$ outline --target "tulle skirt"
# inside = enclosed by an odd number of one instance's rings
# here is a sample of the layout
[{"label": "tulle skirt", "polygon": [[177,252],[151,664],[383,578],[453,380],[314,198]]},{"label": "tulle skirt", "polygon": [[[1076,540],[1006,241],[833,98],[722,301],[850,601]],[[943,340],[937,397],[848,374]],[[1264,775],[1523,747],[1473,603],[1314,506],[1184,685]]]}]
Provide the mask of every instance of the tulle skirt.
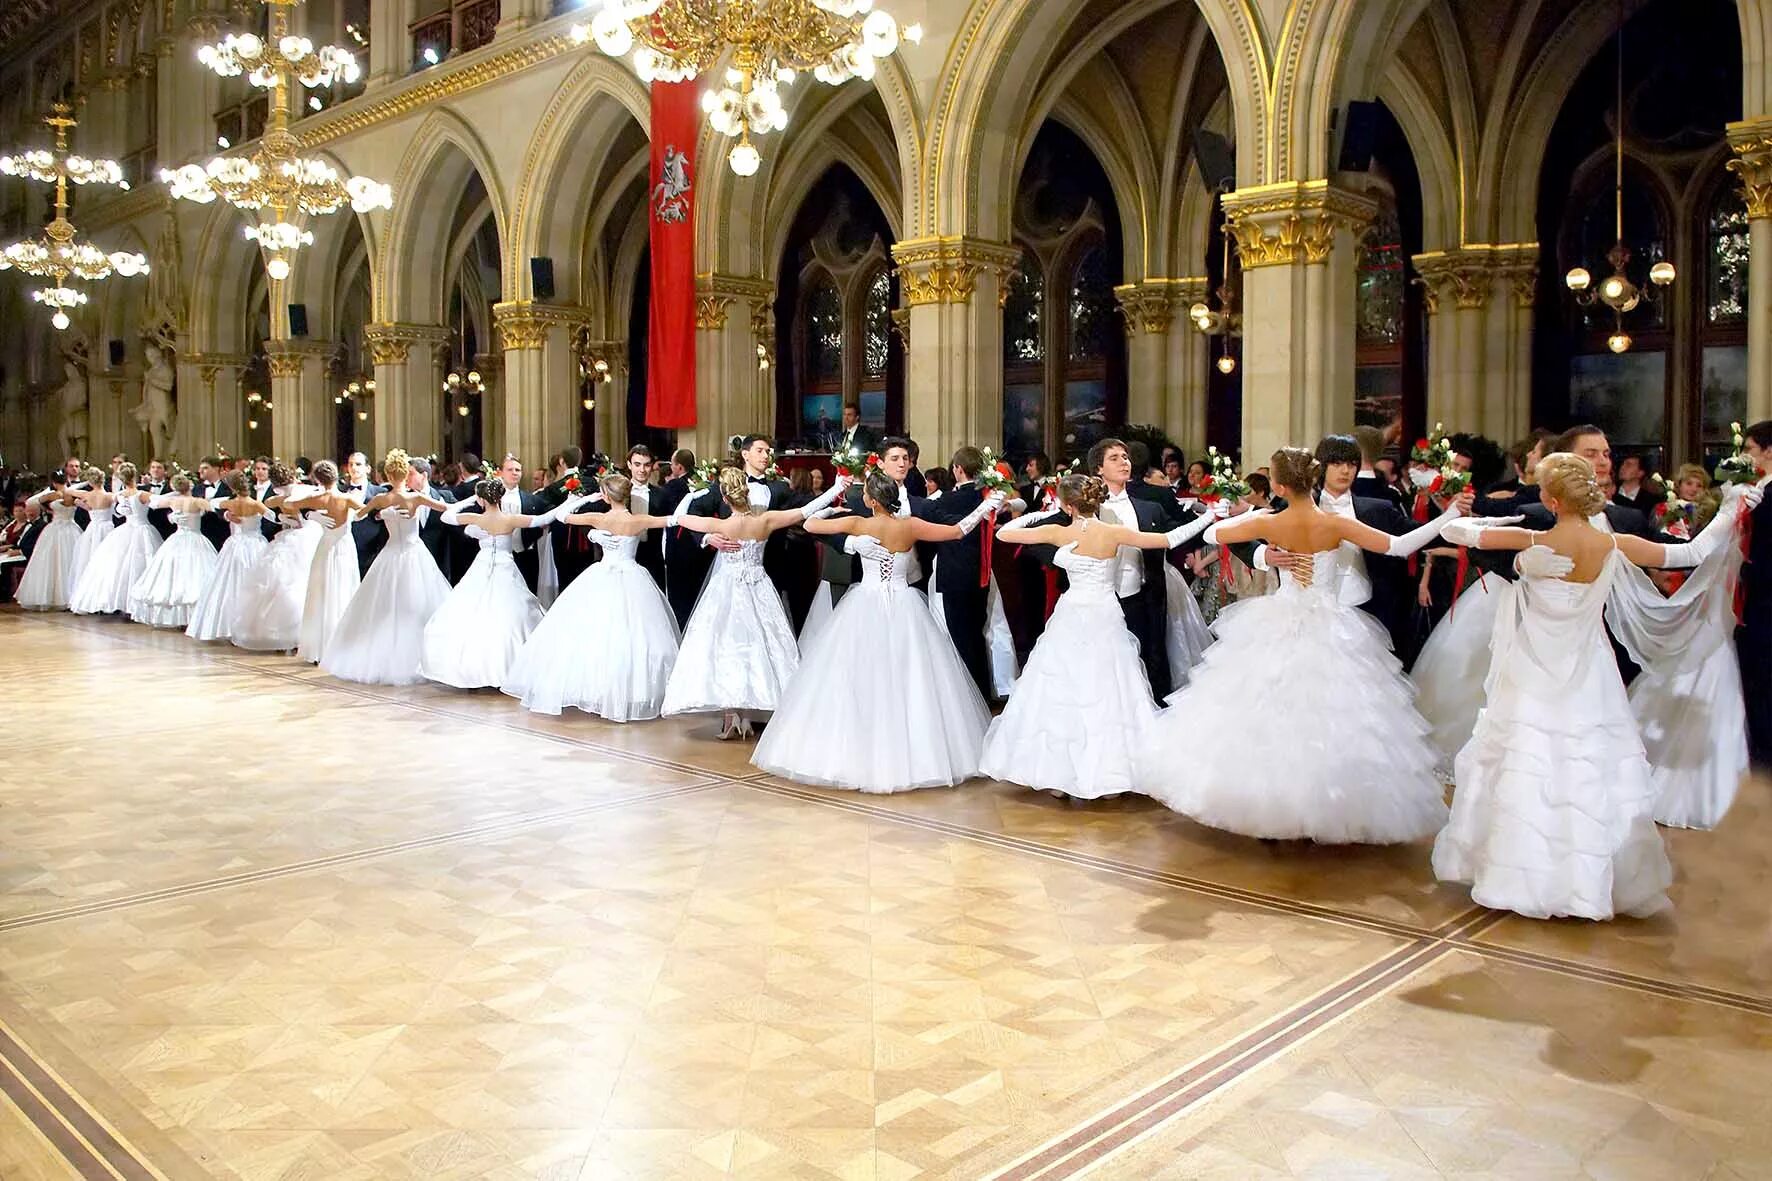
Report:
[{"label": "tulle skirt", "polygon": [[58,610],[67,608],[76,589],[76,554],[83,541],[83,533],[75,521],[70,518],[52,522],[40,533],[16,592],[16,599],[20,606],[32,610]]},{"label": "tulle skirt", "polygon": [[183,629],[188,626],[193,609],[211,580],[218,561],[218,553],[203,533],[193,530],[179,529],[159,547],[150,563],[132,587],[129,599],[129,612],[134,621],[155,627]]},{"label": "tulle skirt", "polygon": [[1612,654],[1602,648],[1588,660],[1588,671],[1578,688],[1549,696],[1498,685],[1455,763],[1456,786],[1450,819],[1434,845],[1433,868],[1439,879],[1471,883],[1474,902],[1536,918],[1567,916],[1606,920],[1619,912],[1643,916],[1664,908],[1672,871],[1653,820],[1657,792]]},{"label": "tulle skirt", "polygon": [[1141,790],[1205,825],[1254,837],[1338,843],[1403,843],[1431,835],[1444,824],[1447,812],[1427,725],[1413,705],[1413,686],[1402,674],[1381,627],[1364,612],[1339,604],[1329,591],[1286,586],[1280,592],[1223,607],[1215,624],[1216,639],[1186,686],[1171,695],[1144,749],[1139,770]]},{"label": "tulle skirt", "polygon": [[70,594],[92,557],[103,543],[117,527],[110,511],[102,510],[93,516],[88,526],[79,533],[79,540],[74,549],[72,568],[66,585]]},{"label": "tulle skirt", "polygon": [[229,631],[233,645],[250,651],[290,651],[298,648],[311,565],[323,531],[316,523],[297,526],[285,526],[272,540],[264,556],[243,575]]},{"label": "tulle skirt", "polygon": [[1173,684],[1177,687],[1185,686],[1190,678],[1192,668],[1203,659],[1205,650],[1212,642],[1212,635],[1191,590],[1181,572],[1166,561],[1164,565],[1168,620],[1167,651]]},{"label": "tulle skirt", "polygon": [[93,554],[69,598],[69,610],[82,614],[122,613],[129,611],[131,589],[147,569],[162,544],[157,530],[142,517],[114,529]]},{"label": "tulle skirt", "polygon": [[634,562],[608,558],[585,569],[571,582],[533,632],[512,665],[502,688],[531,711],[556,716],[571,707],[618,723],[659,717],[678,654],[678,634],[674,614],[650,574]]},{"label": "tulle skirt", "polygon": [[678,657],[669,677],[662,712],[666,715],[726,711],[773,712],[799,665],[799,651],[782,599],[759,566],[717,561],[708,576],[683,636]]},{"label": "tulle skirt", "polygon": [[424,626],[420,655],[420,671],[426,679],[464,689],[501,686],[518,654],[545,614],[540,603],[530,591],[509,553],[482,549],[467,572]]},{"label": "tulle skirt", "polygon": [[252,528],[232,534],[221,549],[213,574],[193,610],[186,632],[189,637],[201,641],[228,639],[244,583],[251,570],[264,559],[270,546],[253,521]]},{"label": "tulle skirt", "polygon": [[[1020,669],[1013,636],[993,572],[987,590],[986,641],[992,690],[995,697],[1006,698],[1013,692]],[[947,620],[939,592],[932,590],[936,584],[933,571],[929,582],[928,609],[943,635],[947,635]]]},{"label": "tulle skirt", "polygon": [[1430,736],[1439,754],[1441,772],[1449,778],[1455,757],[1469,739],[1486,696],[1484,686],[1490,668],[1491,638],[1498,609],[1509,584],[1497,574],[1485,573],[1459,596],[1450,612],[1436,625],[1417,657],[1411,676],[1417,687],[1417,707],[1432,729]]},{"label": "tulle skirt", "polygon": [[1645,749],[1656,799],[1653,818],[1666,826],[1713,829],[1730,808],[1749,765],[1744,702],[1737,654],[1732,636],[1723,633],[1704,655],[1689,654],[1665,669],[1646,668],[1629,689],[1628,697]]},{"label": "tulle skirt", "polygon": [[817,639],[824,631],[835,612],[834,585],[821,580],[818,584],[807,616],[801,627],[798,640],[802,660],[809,655]]},{"label": "tulle skirt", "polygon": [[322,525],[322,536],[309,567],[299,632],[298,656],[310,663],[319,664],[328,654],[333,636],[363,581],[359,571],[360,564],[354,535],[347,525],[328,532]]},{"label": "tulle skirt", "polygon": [[[838,604],[823,635],[800,667],[759,742],[752,761],[760,769],[800,783],[884,793],[958,784],[976,775],[991,714],[945,633],[935,625],[922,594],[908,587],[866,582],[855,585]],[[853,702],[854,725],[833,724],[832,705],[837,702]]]},{"label": "tulle skirt", "polygon": [[325,654],[320,663],[323,671],[342,680],[373,684],[408,685],[423,681],[420,662],[424,630],[452,589],[430,553],[415,537],[409,543],[388,545],[377,557],[325,645]]},{"label": "tulle skirt", "polygon": [[990,725],[979,769],[988,777],[1090,800],[1137,789],[1135,760],[1149,737],[1156,713],[1137,641],[1127,629],[1118,601],[1104,595],[1081,595],[1073,590],[1061,596],[1002,713]]}]

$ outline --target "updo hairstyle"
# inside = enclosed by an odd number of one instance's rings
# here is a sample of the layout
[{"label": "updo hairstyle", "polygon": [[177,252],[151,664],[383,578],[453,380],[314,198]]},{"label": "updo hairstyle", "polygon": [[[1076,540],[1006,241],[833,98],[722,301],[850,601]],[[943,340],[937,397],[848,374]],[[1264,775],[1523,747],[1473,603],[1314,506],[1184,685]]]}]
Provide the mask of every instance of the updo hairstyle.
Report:
[{"label": "updo hairstyle", "polygon": [[402,449],[396,448],[390,450],[385,456],[382,467],[384,477],[390,486],[403,484],[411,469],[410,456]]},{"label": "updo hairstyle", "polygon": [[474,495],[479,499],[496,507],[500,505],[507,490],[503,480],[498,478],[484,478],[476,482],[474,489]]},{"label": "updo hairstyle", "polygon": [[1273,453],[1270,462],[1272,484],[1296,493],[1308,494],[1312,489],[1321,466],[1309,450],[1296,447],[1283,447]]},{"label": "updo hairstyle", "polygon": [[888,512],[897,514],[900,504],[900,490],[898,484],[889,476],[876,468],[868,470],[864,483],[865,495]]},{"label": "updo hairstyle", "polygon": [[722,495],[733,511],[742,514],[749,514],[752,510],[749,499],[749,488],[746,474],[742,467],[734,466],[725,466],[720,469],[718,476],[719,487]]},{"label": "updo hairstyle", "polygon": [[600,477],[599,486],[606,501],[612,505],[628,507],[631,495],[632,481],[628,476],[613,472]]},{"label": "updo hairstyle", "polygon": [[1078,517],[1095,517],[1108,497],[1110,491],[1105,481],[1097,476],[1072,473],[1062,478],[1057,486],[1060,503]]},{"label": "updo hairstyle", "polygon": [[333,489],[336,485],[338,473],[336,464],[330,460],[321,460],[314,464],[310,476],[316,485],[325,489]]},{"label": "updo hairstyle", "polygon": [[1558,452],[1547,456],[1538,463],[1535,476],[1543,498],[1556,501],[1561,511],[1590,517],[1603,511],[1607,499],[1599,486],[1594,469],[1588,460],[1572,453]]}]

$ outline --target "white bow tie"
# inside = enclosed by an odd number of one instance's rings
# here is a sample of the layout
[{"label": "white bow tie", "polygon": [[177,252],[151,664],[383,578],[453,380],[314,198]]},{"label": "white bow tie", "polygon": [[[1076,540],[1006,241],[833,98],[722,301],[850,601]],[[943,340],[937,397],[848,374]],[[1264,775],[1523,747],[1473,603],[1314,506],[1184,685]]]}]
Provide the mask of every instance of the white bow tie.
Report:
[{"label": "white bow tie", "polygon": [[1320,499],[1319,506],[1322,510],[1343,515],[1353,515],[1354,511],[1353,497],[1351,493],[1336,495],[1324,493]]}]

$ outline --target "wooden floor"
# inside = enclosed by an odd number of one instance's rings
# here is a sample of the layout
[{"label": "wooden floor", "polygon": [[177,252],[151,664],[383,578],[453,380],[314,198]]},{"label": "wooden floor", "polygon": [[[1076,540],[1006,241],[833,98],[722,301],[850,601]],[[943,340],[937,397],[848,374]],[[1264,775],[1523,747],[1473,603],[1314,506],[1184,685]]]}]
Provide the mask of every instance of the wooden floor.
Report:
[{"label": "wooden floor", "polygon": [[355,1180],[359,1178],[1133,1178],[1769,1178],[1772,1169],[1772,791],[1753,783],[1719,833],[1672,833],[1676,913],[1653,922],[1541,923],[1489,914],[1430,878],[1426,845],[1386,850],[1267,846],[1202,830],[1142,798],[1079,806],[992,783],[886,798],[804,789],[755,774],[746,748],[713,742],[711,725],[531,718],[499,694],[342,686],[291,660],[205,646],[123,622],[19,614],[0,614],[0,1178]]}]

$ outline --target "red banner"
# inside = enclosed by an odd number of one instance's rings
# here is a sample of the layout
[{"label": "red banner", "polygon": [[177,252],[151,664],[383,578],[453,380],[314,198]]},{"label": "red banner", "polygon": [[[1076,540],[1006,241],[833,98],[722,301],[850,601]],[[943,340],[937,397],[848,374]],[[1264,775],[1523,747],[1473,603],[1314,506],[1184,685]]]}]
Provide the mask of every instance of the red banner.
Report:
[{"label": "red banner", "polygon": [[658,428],[693,427],[696,423],[696,295],[694,260],[694,187],[698,180],[694,152],[701,119],[698,82],[651,84],[651,150],[650,236],[651,256],[650,319],[645,424]]}]

